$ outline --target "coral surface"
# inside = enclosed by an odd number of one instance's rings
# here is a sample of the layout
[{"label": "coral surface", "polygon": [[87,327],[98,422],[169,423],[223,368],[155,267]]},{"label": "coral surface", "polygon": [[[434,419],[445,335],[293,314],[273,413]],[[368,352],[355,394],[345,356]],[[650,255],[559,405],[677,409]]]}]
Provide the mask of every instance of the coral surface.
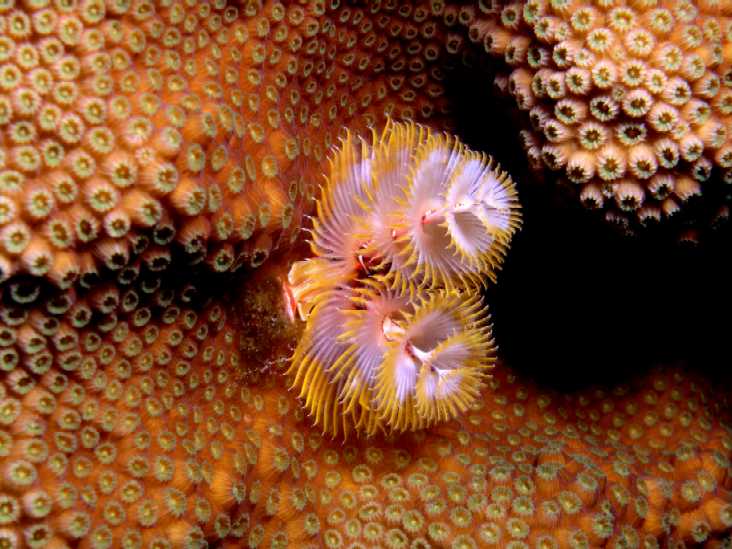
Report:
[{"label": "coral surface", "polygon": [[[287,316],[277,269],[272,266],[242,278],[176,281],[175,271],[161,278],[142,276],[98,295],[71,300],[68,293],[29,296],[22,307],[7,303],[2,309],[2,382],[0,386],[0,449],[1,459],[0,542],[6,547],[201,547],[220,543],[225,547],[613,547],[658,547],[719,541],[732,529],[732,431],[724,422],[730,394],[679,368],[659,368],[613,390],[589,390],[569,395],[546,390],[518,378],[505,363],[497,365],[484,395],[459,419],[403,436],[341,439],[322,436],[279,374],[300,335]],[[208,297],[211,285],[236,289]]]},{"label": "coral surface", "polygon": [[49,278],[63,288],[94,277],[101,267],[120,270],[136,255],[155,268],[170,261],[169,252],[144,253],[148,242],[184,248],[194,261],[206,260],[215,271],[227,271],[241,257],[258,265],[278,243],[296,236],[300,218],[318,180],[320,162],[344,125],[356,130],[383,121],[387,113],[404,118],[440,118],[443,89],[438,62],[444,54],[445,37],[428,6],[384,10],[341,7],[329,2],[268,3],[182,2],[74,0],[54,2],[2,3],[0,11],[0,125],[4,134],[0,158],[0,280],[20,271]]},{"label": "coral surface", "polygon": [[467,29],[485,9],[483,3],[458,7],[437,1],[422,3],[259,2],[112,0],[0,1],[0,332],[0,548],[316,547],[549,547],[719,545],[731,530],[729,392],[681,370],[662,369],[615,390],[563,396],[519,380],[505,364],[496,369],[485,396],[459,418],[422,432],[388,438],[329,440],[307,415],[280,375],[302,334],[288,318],[280,289],[288,255],[270,258],[295,239],[320,179],[325,154],[345,125],[355,131],[383,124],[387,115],[446,125],[445,68],[465,50]]},{"label": "coral surface", "polygon": [[706,219],[696,219],[697,225],[729,219],[732,143],[728,125],[732,114],[731,41],[732,5],[728,2],[692,2],[684,0],[639,2],[552,0],[529,0],[513,2],[494,2],[478,13],[470,25],[470,39],[482,44],[486,52],[502,59],[509,71],[496,79],[497,86],[512,95],[530,123],[522,136],[531,164],[557,171],[569,185],[577,188],[580,199],[587,207],[603,209],[607,219],[632,229],[674,216],[693,198],[704,194],[709,204]]}]

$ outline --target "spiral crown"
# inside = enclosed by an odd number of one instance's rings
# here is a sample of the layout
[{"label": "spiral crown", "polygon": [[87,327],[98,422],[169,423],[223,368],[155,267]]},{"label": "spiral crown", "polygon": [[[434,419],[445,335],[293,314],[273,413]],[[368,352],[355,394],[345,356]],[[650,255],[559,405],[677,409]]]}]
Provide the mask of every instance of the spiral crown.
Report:
[{"label": "spiral crown", "polygon": [[490,325],[477,288],[487,279],[494,281],[511,239],[520,224],[519,206],[513,182],[484,154],[471,151],[454,137],[434,133],[418,124],[389,122],[381,134],[372,133],[371,143],[348,134],[330,162],[330,168],[313,223],[311,245],[314,257],[293,264],[287,281],[301,318],[306,321],[305,331],[293,357],[289,373],[293,387],[323,430],[334,435],[354,430],[370,434],[414,430],[455,417],[474,403],[494,358]]}]

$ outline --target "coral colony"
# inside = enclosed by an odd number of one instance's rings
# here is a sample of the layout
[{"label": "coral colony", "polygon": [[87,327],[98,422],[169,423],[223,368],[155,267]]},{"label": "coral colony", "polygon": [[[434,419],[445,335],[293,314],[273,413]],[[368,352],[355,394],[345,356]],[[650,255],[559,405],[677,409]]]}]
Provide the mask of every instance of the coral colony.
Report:
[{"label": "coral colony", "polygon": [[355,428],[366,432],[415,430],[456,416],[476,401],[493,360],[492,338],[477,288],[485,277],[493,278],[521,218],[513,182],[484,155],[470,151],[457,140],[414,124],[389,122],[381,134],[373,133],[371,144],[348,135],[332,160],[312,228],[312,247],[315,257],[294,264],[288,276],[300,315],[308,322],[292,362],[293,384],[324,431],[336,434]]},{"label": "coral colony", "polygon": [[[445,80],[450,68],[489,57],[502,72],[496,79],[531,125],[522,135],[530,160],[569,180],[586,205],[602,208],[612,221],[640,225],[658,218],[661,232],[681,218],[691,232],[728,216],[730,81],[732,23],[729,1],[643,0],[428,1],[0,0],[0,549],[384,548],[388,549],[504,547],[510,549],[728,547],[732,529],[730,392],[680,368],[658,367],[616,387],[563,394],[535,384],[496,357],[480,286],[494,280],[519,220],[514,185],[489,159],[442,132],[453,126]],[[297,247],[308,214],[312,256],[303,260]],[[547,351],[549,368],[562,359]]]},{"label": "coral colony", "polygon": [[729,218],[729,191],[724,189],[732,179],[732,136],[728,128],[732,109],[732,81],[730,47],[732,5],[728,2],[687,1],[661,2],[582,2],[570,0],[530,0],[523,2],[500,2],[470,23],[470,39],[483,44],[486,51],[503,59],[508,70],[496,79],[497,86],[514,97],[517,107],[527,114],[528,125],[522,133],[525,148],[534,167],[554,170],[579,190],[580,199],[587,207],[605,210],[607,219],[630,227],[662,221],[676,215],[694,197],[705,193],[727,197],[711,205],[707,219],[696,219],[691,231]]}]

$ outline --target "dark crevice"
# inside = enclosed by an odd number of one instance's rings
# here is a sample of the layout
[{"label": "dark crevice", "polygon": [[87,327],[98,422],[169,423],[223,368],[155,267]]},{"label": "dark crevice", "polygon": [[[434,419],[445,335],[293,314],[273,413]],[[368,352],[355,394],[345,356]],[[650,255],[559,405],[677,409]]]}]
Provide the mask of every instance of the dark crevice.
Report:
[{"label": "dark crevice", "polygon": [[509,100],[495,97],[490,67],[452,70],[447,79],[448,96],[456,122],[455,131],[468,145],[492,154],[517,182],[523,209],[524,225],[513,243],[497,285],[487,291],[501,356],[517,369],[557,387],[574,388],[596,383],[614,383],[658,363],[688,362],[690,366],[714,376],[729,376],[732,351],[729,343],[732,332],[732,270],[727,259],[732,255],[732,237],[729,227],[708,235],[698,247],[680,245],[663,226],[636,237],[625,237],[609,227],[597,213],[582,208],[571,196],[568,200],[549,178],[545,182],[529,171],[518,137],[519,124],[513,119],[515,108]]}]

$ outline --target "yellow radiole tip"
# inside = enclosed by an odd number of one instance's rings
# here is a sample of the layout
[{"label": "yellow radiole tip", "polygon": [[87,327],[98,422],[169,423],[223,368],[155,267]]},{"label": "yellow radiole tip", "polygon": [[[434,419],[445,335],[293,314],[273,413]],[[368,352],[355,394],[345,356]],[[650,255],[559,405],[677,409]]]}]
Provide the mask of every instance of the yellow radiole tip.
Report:
[{"label": "yellow radiole tip", "polygon": [[494,345],[486,311],[478,290],[487,280],[493,281],[522,218],[514,183],[487,155],[470,150],[456,138],[414,123],[389,120],[381,132],[372,131],[369,141],[347,133],[332,157],[313,220],[311,248],[314,256],[293,264],[287,282],[294,309],[306,323],[304,334],[294,354],[288,372],[292,384],[317,424],[333,436],[354,431],[370,435],[415,430],[456,417],[475,403],[494,358]]}]

